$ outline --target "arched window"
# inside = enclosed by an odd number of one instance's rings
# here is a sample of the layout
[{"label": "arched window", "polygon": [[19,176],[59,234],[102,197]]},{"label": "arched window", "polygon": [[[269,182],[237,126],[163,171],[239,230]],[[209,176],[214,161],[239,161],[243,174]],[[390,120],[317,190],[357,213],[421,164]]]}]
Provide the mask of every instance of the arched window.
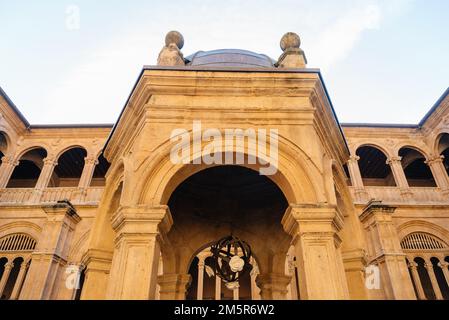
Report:
[{"label": "arched window", "polygon": [[449,176],[449,134],[445,133],[440,136],[438,147],[438,151],[440,155],[444,156],[443,163],[446,170]]},{"label": "arched window", "polygon": [[16,166],[8,183],[7,188],[34,188],[37,182],[44,164],[44,160],[47,156],[46,150],[42,148],[37,148],[31,150],[27,152],[20,158],[18,167]]},{"label": "arched window", "polygon": [[24,234],[13,234],[4,237],[0,239],[0,252],[4,252],[25,251],[33,251],[36,245],[36,241],[28,235]]},{"label": "arched window", "polygon": [[435,237],[429,234],[420,232],[415,232],[417,233],[412,233],[406,236],[401,242],[401,246],[403,250],[435,250],[444,249],[448,247],[442,240]]},{"label": "arched window", "polygon": [[444,262],[444,258],[449,252],[449,246],[441,239],[433,235],[423,232],[414,232],[404,237],[401,241],[401,247],[413,263],[408,263],[411,279],[415,289],[416,294],[419,299],[449,299],[449,285],[447,276],[444,274],[449,272]]},{"label": "arched window", "polygon": [[84,168],[85,158],[87,154],[86,150],[82,148],[76,147],[77,148],[72,148],[66,151],[61,155],[57,161],[57,165],[54,170],[50,183],[50,187],[77,187]]},{"label": "arched window", "polygon": [[387,163],[387,158],[385,154],[377,148],[369,146],[363,146],[358,149],[356,153],[360,158],[358,162],[360,170],[361,175],[365,186],[396,186],[395,180],[390,167]]},{"label": "arched window", "polygon": [[110,166],[110,164],[104,157],[102,153],[98,158],[98,163],[95,168],[93,176],[91,183],[91,186],[104,186],[105,184],[105,176]]},{"label": "arched window", "polygon": [[399,150],[399,156],[402,158],[401,161],[402,166],[409,185],[409,186],[414,187],[437,187],[435,182],[431,171],[429,167],[425,162],[426,160],[424,155],[420,152],[414,149],[405,147]]}]

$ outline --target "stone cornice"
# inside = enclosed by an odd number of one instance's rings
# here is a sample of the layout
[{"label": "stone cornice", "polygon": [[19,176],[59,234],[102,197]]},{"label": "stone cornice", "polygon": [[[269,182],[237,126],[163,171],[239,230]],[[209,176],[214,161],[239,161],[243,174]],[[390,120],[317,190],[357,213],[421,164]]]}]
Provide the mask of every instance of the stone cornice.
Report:
[{"label": "stone cornice", "polygon": [[396,207],[391,206],[383,204],[382,201],[377,201],[371,200],[360,215],[359,217],[360,221],[365,222],[376,214],[379,213],[384,214],[388,216],[391,216],[394,212],[396,208]]},{"label": "stone cornice", "polygon": [[[208,71],[200,72],[196,71],[163,69],[164,70],[145,70],[136,85],[111,136],[108,140],[105,152],[106,158],[112,163],[124,146],[129,149],[129,143],[137,127],[142,126],[144,110],[151,97],[161,95],[195,96],[238,97],[305,97],[309,98],[318,115],[314,120],[322,138],[330,133],[333,139],[337,139],[340,143],[330,144],[323,141],[336,157],[341,161],[346,157],[345,140],[339,129],[338,123],[335,119],[319,74],[310,72],[304,73],[239,72],[219,71],[212,72]],[[263,113],[270,112],[270,109],[258,110]],[[151,116],[157,116],[157,106]],[[274,111],[278,111],[274,105]]]}]

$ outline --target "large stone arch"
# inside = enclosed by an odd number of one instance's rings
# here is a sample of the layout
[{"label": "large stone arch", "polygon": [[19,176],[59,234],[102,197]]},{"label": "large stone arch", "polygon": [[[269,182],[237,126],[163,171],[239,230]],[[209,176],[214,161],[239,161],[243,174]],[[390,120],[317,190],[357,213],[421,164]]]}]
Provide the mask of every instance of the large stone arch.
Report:
[{"label": "large stone arch", "polygon": [[[95,218],[89,238],[89,248],[100,249],[113,250],[113,244],[110,238],[113,237],[113,232],[111,223],[111,219],[113,212],[110,211],[110,207],[114,197],[121,183],[123,183],[125,178],[124,175],[124,165],[122,161],[113,167],[107,178],[107,187],[104,192],[101,199],[96,217]],[[106,231],[109,236],[105,238],[104,234]]]},{"label": "large stone arch", "polygon": [[[131,203],[137,204],[156,205],[166,204],[171,194],[180,183],[189,177],[198,172],[214,165],[173,164],[170,159],[170,151],[175,144],[168,140],[157,148],[150,157],[143,161],[134,174],[139,178],[133,192]],[[322,173],[317,166],[300,148],[284,138],[279,136],[279,158],[276,175],[268,176],[283,192],[290,203],[314,203],[327,201],[323,189]],[[256,150],[245,148],[243,154],[267,161],[270,157],[265,154],[259,157]],[[222,153],[237,153],[234,145],[222,147]],[[193,160],[208,154],[202,151],[197,154],[192,154],[189,158]],[[242,164],[242,166],[258,171],[261,166],[257,165]],[[202,143],[202,150],[206,143]]]}]

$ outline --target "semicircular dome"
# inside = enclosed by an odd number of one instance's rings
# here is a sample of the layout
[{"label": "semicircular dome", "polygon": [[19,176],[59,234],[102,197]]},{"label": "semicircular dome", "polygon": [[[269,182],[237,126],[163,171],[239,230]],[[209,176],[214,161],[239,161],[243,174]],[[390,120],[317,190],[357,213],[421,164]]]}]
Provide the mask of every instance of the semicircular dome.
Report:
[{"label": "semicircular dome", "polygon": [[187,57],[188,65],[195,66],[208,66],[231,67],[242,67],[251,68],[262,67],[269,68],[274,67],[274,60],[267,56],[267,55],[255,53],[250,51],[238,49],[218,49],[220,50],[203,51],[199,51],[194,54]]}]

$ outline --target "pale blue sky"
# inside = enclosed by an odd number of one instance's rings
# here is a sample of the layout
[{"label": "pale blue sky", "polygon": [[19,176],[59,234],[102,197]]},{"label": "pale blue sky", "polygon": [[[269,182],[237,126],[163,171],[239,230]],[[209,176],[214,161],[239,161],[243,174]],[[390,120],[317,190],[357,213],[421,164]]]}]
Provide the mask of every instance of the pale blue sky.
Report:
[{"label": "pale blue sky", "polygon": [[[50,1],[0,0],[0,85],[32,124],[51,123],[110,123],[115,122],[143,65],[155,64],[167,31],[174,29],[183,33],[185,39],[184,56],[199,50],[226,48],[239,48],[267,54],[276,60],[280,56],[279,40],[286,31],[293,31],[300,34],[310,67],[320,68],[340,122],[417,123],[449,85],[449,18],[449,0],[406,0],[250,1],[195,1],[110,1]],[[75,30],[67,28],[67,7],[75,5],[80,9],[80,28]]]}]

